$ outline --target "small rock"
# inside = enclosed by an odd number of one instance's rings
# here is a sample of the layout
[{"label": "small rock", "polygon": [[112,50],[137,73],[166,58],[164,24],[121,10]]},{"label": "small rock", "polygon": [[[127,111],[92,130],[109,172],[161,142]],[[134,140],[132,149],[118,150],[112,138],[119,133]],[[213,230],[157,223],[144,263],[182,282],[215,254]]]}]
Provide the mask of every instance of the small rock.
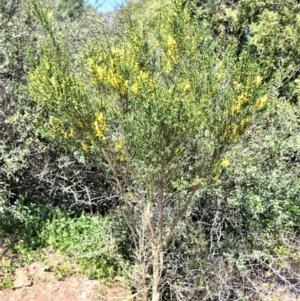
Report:
[{"label": "small rock", "polygon": [[116,281],[123,282],[124,282],[124,278],[121,276],[117,276],[114,278]]},{"label": "small rock", "polygon": [[16,289],[18,288],[31,286],[33,282],[32,283],[32,278],[27,275],[26,271],[22,270],[16,270],[15,275],[15,279],[13,284],[13,288]]},{"label": "small rock", "polygon": [[86,292],[82,292],[80,298],[81,299],[86,299]]}]

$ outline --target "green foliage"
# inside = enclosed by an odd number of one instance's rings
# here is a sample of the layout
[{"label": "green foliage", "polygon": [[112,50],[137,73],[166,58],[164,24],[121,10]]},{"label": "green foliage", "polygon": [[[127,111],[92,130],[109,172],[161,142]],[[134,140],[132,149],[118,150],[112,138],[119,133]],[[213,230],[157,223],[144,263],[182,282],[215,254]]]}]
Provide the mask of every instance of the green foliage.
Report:
[{"label": "green foliage", "polygon": [[[33,18],[31,8],[28,1],[2,1],[0,7],[0,25],[1,29],[0,36],[0,92],[1,96],[0,109],[0,159],[1,163],[0,174],[0,193],[4,200],[1,204],[1,208],[12,203],[21,195],[38,203],[42,200],[57,204],[64,202],[67,207],[74,199],[74,192],[81,191],[85,186],[86,193],[99,198],[109,194],[109,186],[103,187],[103,178],[90,172],[92,167],[80,164],[81,154],[71,154],[66,152],[59,146],[54,147],[52,143],[47,139],[47,133],[40,125],[44,123],[44,119],[47,114],[46,110],[37,106],[29,97],[25,74],[26,69],[30,67],[31,63],[28,59],[28,46],[35,54],[37,46],[42,41],[44,33]],[[100,26],[102,18],[96,15],[96,13],[86,9],[84,17],[72,22],[70,20],[60,21],[55,18],[58,4],[50,1],[43,1],[43,8],[51,10],[56,23],[56,28],[61,31],[65,28],[71,29],[68,38],[72,46],[72,50],[76,50],[79,46],[78,40],[83,41],[89,34],[93,35],[97,32],[101,32]],[[77,176],[75,185],[73,172],[76,168],[81,176],[81,181]],[[110,206],[101,206],[96,204],[101,212],[105,211]],[[79,194],[75,201],[79,203],[84,201]],[[65,187],[72,185],[72,191],[66,192]],[[59,168],[63,164],[67,164],[70,168]],[[98,187],[91,192],[89,190],[91,186]],[[31,58],[35,62],[34,54]],[[94,23],[91,26],[91,19]]]},{"label": "green foliage", "polygon": [[[13,283],[14,277],[10,270],[7,271],[6,267],[4,267],[3,272],[1,269],[0,274],[0,289],[11,289],[13,287]],[[4,264],[7,265],[8,263]]]},{"label": "green foliage", "polygon": [[[79,218],[74,217],[74,213],[64,212],[49,205],[39,206],[34,202],[26,205],[20,200],[11,208],[6,208],[6,210],[0,213],[0,229],[10,237],[10,242],[6,247],[11,251],[16,252],[20,257],[13,263],[13,266],[31,262],[41,256],[39,251],[43,248],[51,249],[60,251],[67,259],[71,260],[79,265],[84,273],[90,277],[96,279],[104,278],[108,281],[117,274],[122,273],[123,266],[127,264],[123,258],[121,253],[123,236],[121,234],[124,228],[120,222],[116,222],[114,217],[109,215],[102,218],[92,217],[83,213]],[[64,266],[54,271],[59,275],[63,277],[72,272],[68,266]],[[9,274],[9,271],[5,271],[5,265],[2,269],[3,275]]]},{"label": "green foliage", "polygon": [[[300,190],[299,171],[299,106],[289,104],[283,99],[278,99],[274,97],[268,104],[265,111],[247,131],[241,140],[227,155],[230,165],[222,171],[220,178],[212,186],[207,186],[200,191],[186,228],[182,228],[179,234],[174,237],[165,261],[168,267],[166,283],[172,282],[172,289],[167,285],[166,291],[171,295],[179,291],[183,293],[189,291],[188,296],[193,295],[193,299],[202,299],[214,293],[221,299],[226,299],[226,289],[230,290],[237,298],[242,291],[250,301],[258,297],[251,289],[245,290],[247,282],[251,288],[251,282],[260,283],[267,280],[256,277],[269,270],[275,288],[277,284],[275,274],[289,281],[285,275],[299,272],[297,244],[299,235],[300,210],[299,197]],[[255,266],[255,273],[250,273]],[[227,280],[226,285],[222,282]]]},{"label": "green foliage", "polygon": [[69,18],[74,20],[74,19],[78,18],[82,15],[84,7],[84,1],[82,0],[60,0],[59,3],[58,7],[58,11],[61,13],[61,17],[65,16],[64,15],[64,14],[68,16]]},{"label": "green foliage", "polygon": [[300,231],[298,226],[300,214],[298,193],[300,189],[298,156],[299,142],[299,135],[297,129],[299,126],[298,116],[299,112],[299,106],[289,105],[283,99],[277,100],[273,99],[273,107],[269,109],[265,116],[269,121],[268,126],[264,120],[249,134],[246,140],[242,142],[234,151],[232,155],[233,159],[233,164],[226,170],[228,178],[223,187],[230,186],[231,190],[227,192],[226,197],[229,205],[243,211],[249,220],[250,227],[249,232],[258,233],[266,232],[275,234],[281,231]]},{"label": "green foliage", "polygon": [[58,250],[69,258],[73,258],[75,262],[81,266],[85,274],[94,279],[101,279],[106,278],[107,282],[115,275],[121,273],[122,256],[118,252],[117,246],[120,242],[115,230],[118,226],[111,216],[103,218],[93,218],[87,215],[81,215],[78,219],[73,219],[64,213],[60,213],[55,219],[47,224],[41,235],[47,237],[47,244],[56,250]]},{"label": "green foliage", "polygon": [[257,57],[264,57],[269,60],[272,56],[272,63],[273,67],[270,71],[269,78],[277,79],[277,88],[280,95],[294,102],[298,100],[299,62],[299,34],[299,8],[298,1],[293,0],[287,1],[263,1],[257,0],[253,1],[245,0],[235,1],[234,3],[227,1],[209,1],[195,1],[203,19],[212,24],[216,37],[221,40],[234,39],[238,40],[241,48],[248,44],[252,45],[253,55]]},{"label": "green foliage", "polygon": [[17,237],[21,237],[24,245],[26,248],[33,249],[43,246],[45,243],[45,238],[39,236],[39,233],[45,224],[45,218],[52,218],[53,214],[54,214],[53,209],[49,206],[44,206],[42,207],[33,202],[29,204],[23,204],[25,203],[23,199],[19,199],[13,206],[8,206],[2,211],[1,215],[1,219],[0,226],[6,233],[13,234]]}]

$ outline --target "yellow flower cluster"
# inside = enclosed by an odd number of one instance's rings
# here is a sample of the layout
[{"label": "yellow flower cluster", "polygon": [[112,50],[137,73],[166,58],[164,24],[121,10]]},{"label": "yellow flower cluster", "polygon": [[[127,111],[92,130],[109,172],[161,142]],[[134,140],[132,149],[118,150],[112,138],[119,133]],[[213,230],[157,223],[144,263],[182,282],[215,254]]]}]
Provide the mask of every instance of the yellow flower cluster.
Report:
[{"label": "yellow flower cluster", "polygon": [[88,152],[89,151],[89,147],[85,142],[81,142],[81,146],[83,151]]},{"label": "yellow flower cluster", "polygon": [[101,54],[99,56],[99,62],[96,64],[93,58],[89,58],[88,62],[89,68],[90,73],[91,71],[92,77],[92,84],[102,83],[107,84],[117,90],[120,96],[124,96],[126,93],[128,85],[128,81],[121,76],[117,70],[117,61],[121,58],[116,54],[122,53],[118,49],[114,48],[110,51],[112,56]]},{"label": "yellow flower cluster", "polygon": [[[164,68],[167,73],[169,73],[173,70],[175,65],[178,61],[177,54],[177,45],[176,41],[173,36],[169,35],[166,38],[165,43],[162,43],[165,45],[166,53],[165,51],[166,56],[164,61],[163,62]],[[156,45],[160,45],[160,43],[156,42]]]},{"label": "yellow flower cluster", "polygon": [[43,73],[43,68],[36,68],[34,71],[29,74],[29,79],[31,82],[32,83],[47,81],[47,77],[45,73],[44,71]]},{"label": "yellow flower cluster", "polygon": [[120,162],[123,162],[125,158],[124,155],[123,151],[122,153],[123,146],[123,142],[120,137],[116,142],[115,145],[115,149],[116,153],[118,153],[119,158]]},{"label": "yellow flower cluster", "polygon": [[115,144],[115,150],[116,152],[120,152],[123,146],[123,143],[121,139],[119,138]]},{"label": "yellow flower cluster", "polygon": [[259,99],[258,99],[254,105],[254,109],[255,108],[259,109],[264,107],[266,102],[268,98],[268,97],[269,96],[265,95],[263,96]]},{"label": "yellow flower cluster", "polygon": [[241,110],[244,104],[246,104],[248,101],[247,97],[243,94],[239,96],[238,97],[235,104],[231,109],[231,114],[233,115],[238,114]]},{"label": "yellow flower cluster", "polygon": [[168,36],[167,44],[169,53],[171,54],[175,51],[176,47],[176,43],[175,39],[171,36]]},{"label": "yellow flower cluster", "polygon": [[220,166],[224,168],[228,167],[230,164],[229,160],[228,159],[224,159],[220,162]]},{"label": "yellow flower cluster", "polygon": [[243,118],[240,123],[240,127],[243,131],[244,130],[249,122],[250,122],[251,118],[250,116],[246,116],[248,117]]},{"label": "yellow flower cluster", "polygon": [[96,113],[95,116],[96,118],[93,123],[95,134],[95,136],[102,140],[105,140],[105,135],[104,135],[107,128],[104,118],[103,114],[101,111],[100,113]]},{"label": "yellow flower cluster", "polygon": [[61,118],[54,117],[50,117],[49,123],[51,127],[55,128],[59,127],[64,126],[64,124]]},{"label": "yellow flower cluster", "polygon": [[52,20],[53,18],[53,12],[52,11],[47,14],[47,18],[48,20]]},{"label": "yellow flower cluster", "polygon": [[[153,84],[149,77],[149,73],[142,69],[142,67],[137,63],[140,50],[136,44],[134,46],[132,41],[125,47],[121,49],[120,48],[112,47],[110,52],[102,53],[99,54],[96,62],[93,58],[88,58],[89,71],[92,75],[92,84],[97,85],[100,83],[115,88],[120,96],[124,96],[128,93],[139,94],[137,93],[143,89],[141,88],[146,86],[150,87],[154,85]],[[136,37],[132,37],[132,40],[139,42]]]},{"label": "yellow flower cluster", "polygon": [[102,81],[100,82],[105,82],[111,86],[111,87],[116,88],[121,96],[125,95],[127,86],[128,85],[128,81],[124,80],[120,74],[114,73],[113,68],[101,67],[97,67],[96,69],[98,76],[98,80]]},{"label": "yellow flower cluster", "polygon": [[190,91],[191,87],[191,85],[189,82],[185,84],[184,89],[183,87],[184,92],[186,92]]},{"label": "yellow flower cluster", "polygon": [[216,182],[220,177],[221,173],[217,173],[213,178]]},{"label": "yellow flower cluster", "polygon": [[74,129],[72,128],[70,128],[69,132],[69,136],[70,138],[74,138]]},{"label": "yellow flower cluster", "polygon": [[130,89],[134,94],[137,94],[139,90],[138,84],[136,83],[132,85]]},{"label": "yellow flower cluster", "polygon": [[226,127],[222,136],[225,138],[226,138],[230,140],[236,140],[240,138],[239,128],[236,124],[232,124],[227,126]]},{"label": "yellow flower cluster", "polygon": [[[45,58],[41,60],[40,65],[36,69],[29,73],[29,92],[32,98],[34,98],[39,104],[44,105],[49,108],[49,107],[53,107],[57,108],[61,103],[61,91],[65,89],[65,85],[63,84],[59,85],[58,78],[60,78],[59,68],[55,67],[56,62],[50,58],[45,60]],[[57,89],[59,87],[62,89]]]},{"label": "yellow flower cluster", "polygon": [[65,139],[70,138],[74,138],[75,135],[74,130],[71,126],[69,129],[66,129],[66,127],[62,119],[60,118],[55,117],[51,117],[49,121],[49,124],[54,135],[58,134],[60,136]]},{"label": "yellow flower cluster", "polygon": [[226,168],[230,165],[230,161],[227,159],[223,159],[222,161],[216,164],[216,166],[219,171],[217,172],[213,178],[213,180],[217,181],[220,177],[221,176],[221,172],[222,172],[218,166],[220,166],[224,168]]},{"label": "yellow flower cluster", "polygon": [[239,121],[237,124],[233,124],[226,126],[224,131],[222,135],[223,137],[228,139],[232,141],[232,140],[236,140],[240,138],[240,137],[245,131],[249,122],[251,121],[251,117],[249,116],[247,116]]},{"label": "yellow flower cluster", "polygon": [[56,89],[57,87],[57,83],[54,77],[53,76],[50,78],[50,82],[53,88]]},{"label": "yellow flower cluster", "polygon": [[257,76],[254,81],[254,83],[256,86],[260,86],[262,82],[263,78],[261,76]]}]

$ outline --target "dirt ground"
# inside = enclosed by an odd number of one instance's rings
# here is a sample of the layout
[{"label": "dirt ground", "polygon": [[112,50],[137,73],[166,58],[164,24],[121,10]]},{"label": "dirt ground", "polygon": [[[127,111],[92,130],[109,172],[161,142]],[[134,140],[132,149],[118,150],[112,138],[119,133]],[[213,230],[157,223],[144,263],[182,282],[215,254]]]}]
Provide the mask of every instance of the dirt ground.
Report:
[{"label": "dirt ground", "polygon": [[[42,262],[38,261],[15,270],[14,275],[13,289],[8,289],[0,290],[0,301],[85,301],[132,301],[131,292],[125,288],[124,278],[120,277],[116,277],[115,281],[109,286],[95,280],[90,280],[76,271],[76,267],[70,269],[72,274],[67,277],[63,277],[59,280],[57,275],[53,272],[48,271],[56,267],[63,266],[65,263],[62,257],[58,254],[48,254],[47,259],[50,269],[45,268]],[[267,283],[262,283],[258,288],[264,296],[261,300],[266,301],[300,301],[300,295],[288,291],[284,285],[271,286]],[[1,256],[1,245],[0,247],[0,260]]]},{"label": "dirt ground", "polygon": [[102,284],[98,281],[94,280],[90,280],[85,276],[78,274],[74,274],[62,280],[58,280],[54,273],[44,271],[43,267],[41,262],[35,262],[31,264],[20,268],[15,271],[15,275],[13,289],[0,290],[0,301],[48,301],[80,301],[84,300],[88,301],[97,300],[108,301],[123,300],[121,301],[132,300],[130,297],[130,292],[124,288],[124,284],[121,278],[116,279],[115,283],[109,286]]}]

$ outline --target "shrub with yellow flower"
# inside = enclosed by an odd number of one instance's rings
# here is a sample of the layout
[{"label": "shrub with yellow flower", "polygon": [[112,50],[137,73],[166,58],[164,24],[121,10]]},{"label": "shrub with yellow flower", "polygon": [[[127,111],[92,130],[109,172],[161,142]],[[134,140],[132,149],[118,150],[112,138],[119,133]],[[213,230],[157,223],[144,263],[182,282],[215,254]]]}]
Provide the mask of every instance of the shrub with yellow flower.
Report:
[{"label": "shrub with yellow flower", "polygon": [[[57,143],[67,140],[66,147],[83,152],[85,156],[93,156],[99,164],[105,163],[113,174],[118,192],[125,204],[137,234],[142,223],[134,219],[138,210],[146,224],[147,237],[153,260],[152,279],[159,279],[161,273],[163,248],[167,246],[179,222],[191,204],[197,191],[213,179],[218,180],[223,169],[230,165],[229,159],[224,159],[225,153],[246,131],[254,114],[258,113],[266,101],[267,87],[257,74],[263,74],[260,69],[265,62],[252,59],[246,46],[239,55],[234,41],[220,47],[215,40],[212,28],[194,18],[192,13],[182,12],[181,1],[175,0],[162,13],[162,18],[147,31],[133,22],[126,24],[122,38],[96,39],[87,43],[79,57],[86,62],[80,71],[74,65],[74,59],[63,39],[59,40],[59,48],[51,39],[47,41],[40,52],[40,62],[29,74],[30,95],[55,118],[61,119],[64,125],[62,135],[55,138]],[[153,301],[157,301],[159,281],[152,284]],[[172,214],[163,214],[167,205],[172,209]],[[59,122],[52,118],[52,123],[58,126]],[[134,197],[127,197],[134,190]]]}]

